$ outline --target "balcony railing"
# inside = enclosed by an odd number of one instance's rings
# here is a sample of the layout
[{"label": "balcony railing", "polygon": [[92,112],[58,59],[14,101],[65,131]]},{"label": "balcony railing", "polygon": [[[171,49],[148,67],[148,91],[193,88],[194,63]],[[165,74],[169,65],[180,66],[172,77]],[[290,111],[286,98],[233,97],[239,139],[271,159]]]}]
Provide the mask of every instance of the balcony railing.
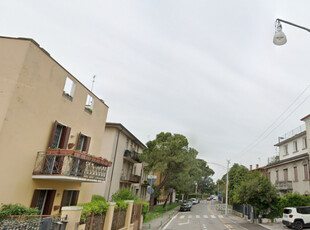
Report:
[{"label": "balcony railing", "polygon": [[71,180],[75,180],[87,182],[100,182],[105,180],[107,169],[111,163],[98,157],[95,157],[88,154],[77,152],[73,150],[49,150],[45,152],[38,152],[33,173],[33,179],[48,179]]},{"label": "balcony railing", "polygon": [[140,162],[139,158],[139,154],[137,152],[133,151],[125,150],[124,155],[124,157],[127,157],[137,162]]},{"label": "balcony railing", "polygon": [[276,189],[279,190],[291,190],[293,189],[292,182],[293,181],[277,181],[275,184]]},{"label": "balcony railing", "polygon": [[121,181],[123,181],[135,183],[139,183],[140,181],[140,176],[134,175],[135,174],[132,174],[128,175],[121,175]]}]

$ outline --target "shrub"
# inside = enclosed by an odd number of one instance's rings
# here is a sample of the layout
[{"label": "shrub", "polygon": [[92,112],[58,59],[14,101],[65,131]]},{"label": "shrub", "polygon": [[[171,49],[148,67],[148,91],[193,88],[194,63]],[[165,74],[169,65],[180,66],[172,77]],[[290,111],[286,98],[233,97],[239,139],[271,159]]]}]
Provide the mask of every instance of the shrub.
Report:
[{"label": "shrub", "polygon": [[138,197],[133,194],[129,189],[122,189],[112,195],[112,201],[117,202],[115,201],[122,200],[138,200]]},{"label": "shrub", "polygon": [[102,201],[106,202],[106,200],[103,196],[97,195],[93,195],[92,197],[92,201]]},{"label": "shrub", "polygon": [[0,219],[2,219],[7,216],[12,215],[37,215],[39,214],[39,210],[36,208],[28,208],[23,205],[19,204],[5,204],[7,205],[2,205],[0,209]]},{"label": "shrub", "polygon": [[94,212],[95,215],[102,215],[102,214],[107,212],[109,204],[104,200],[100,199],[96,200],[96,199],[88,203],[82,204],[80,204],[78,205],[83,207],[83,208],[81,216],[81,222],[84,223],[87,217],[90,216],[91,216],[91,212]]},{"label": "shrub", "polygon": [[115,209],[121,208],[121,210],[127,210],[129,203],[127,203],[123,200],[117,200],[116,202]]}]

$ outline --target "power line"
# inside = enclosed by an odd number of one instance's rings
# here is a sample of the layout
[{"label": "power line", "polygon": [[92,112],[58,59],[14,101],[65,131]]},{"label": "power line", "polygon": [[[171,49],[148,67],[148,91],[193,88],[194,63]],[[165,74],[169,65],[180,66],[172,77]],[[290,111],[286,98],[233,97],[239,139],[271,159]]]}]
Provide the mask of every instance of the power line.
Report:
[{"label": "power line", "polygon": [[277,128],[291,115],[295,112],[297,108],[298,108],[308,99],[310,95],[308,96],[286,117],[285,117],[283,121],[282,121],[265,136],[264,135],[271,129],[273,125],[277,123],[282,116],[293,106],[308,89],[310,86],[309,84],[293,101],[277,118],[273,121],[271,125],[269,125],[267,129],[257,138],[245,148],[241,151],[239,155],[240,155],[248,151],[254,147],[267,137]]}]

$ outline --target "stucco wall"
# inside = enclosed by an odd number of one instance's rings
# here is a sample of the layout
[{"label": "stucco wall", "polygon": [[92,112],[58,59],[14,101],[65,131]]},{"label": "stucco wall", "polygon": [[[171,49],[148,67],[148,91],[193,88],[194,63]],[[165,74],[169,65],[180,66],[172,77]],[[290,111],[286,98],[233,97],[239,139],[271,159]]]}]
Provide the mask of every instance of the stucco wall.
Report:
[{"label": "stucco wall", "polygon": [[[29,207],[34,189],[39,188],[46,189],[55,188],[59,191],[72,188],[80,190],[79,202],[88,202],[91,196],[93,185],[77,182],[69,182],[38,180],[32,180],[32,172],[38,151],[46,151],[49,142],[53,124],[56,120],[65,125],[71,127],[69,142],[76,143],[79,132],[91,137],[89,153],[98,156],[102,153],[102,139],[104,132],[108,107],[87,89],[81,83],[34,43],[28,40],[10,39],[0,38],[0,47],[6,51],[0,53],[1,66],[0,71],[0,89],[1,99],[0,104],[4,109],[0,116],[0,152],[1,156],[0,167],[1,182],[0,191],[0,203],[21,203]],[[71,78],[76,84],[76,89],[72,102],[62,95],[67,76]],[[92,115],[84,111],[87,94],[93,95],[94,105]],[[54,203],[59,202],[58,196]]]}]

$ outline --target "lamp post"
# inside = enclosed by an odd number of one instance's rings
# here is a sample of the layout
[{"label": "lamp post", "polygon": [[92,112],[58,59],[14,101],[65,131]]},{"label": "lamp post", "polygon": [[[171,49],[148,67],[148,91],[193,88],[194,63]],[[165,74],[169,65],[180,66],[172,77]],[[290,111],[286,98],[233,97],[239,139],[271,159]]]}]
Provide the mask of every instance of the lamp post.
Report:
[{"label": "lamp post", "polygon": [[208,162],[210,164],[214,164],[222,167],[227,169],[226,178],[226,190],[225,194],[226,192],[225,196],[226,194],[225,210],[225,215],[227,215],[228,211],[228,178],[229,168],[230,160],[227,160],[227,168],[224,166],[220,164],[216,163]]},{"label": "lamp post", "polygon": [[288,24],[295,27],[305,30],[309,32],[310,32],[310,29],[296,24],[292,23],[288,21],[277,18],[275,22],[275,35],[274,33],[273,43],[276,45],[284,45],[287,41],[287,39],[285,35],[282,31],[282,27],[281,22],[284,23]]}]

